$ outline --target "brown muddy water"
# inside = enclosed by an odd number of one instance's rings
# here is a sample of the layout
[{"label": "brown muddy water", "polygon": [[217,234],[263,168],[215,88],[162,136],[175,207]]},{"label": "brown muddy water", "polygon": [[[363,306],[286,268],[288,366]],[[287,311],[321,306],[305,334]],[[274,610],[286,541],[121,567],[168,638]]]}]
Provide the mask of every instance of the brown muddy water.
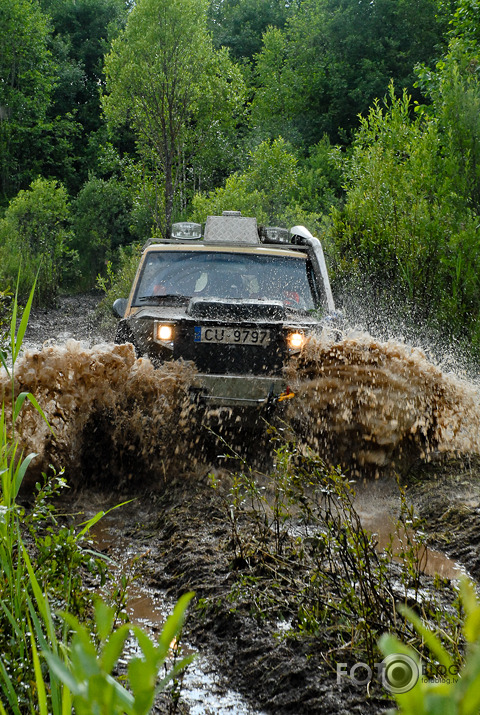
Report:
[{"label": "brown muddy water", "polygon": [[298,359],[289,367],[289,378],[297,396],[291,405],[290,419],[307,442],[333,463],[339,462],[351,471],[360,473],[402,464],[418,457],[427,459],[435,452],[480,453],[480,395],[479,386],[450,374],[446,375],[427,359],[423,351],[395,341],[380,342],[366,334],[359,334],[334,343],[324,340],[311,339]]},{"label": "brown muddy water", "polygon": [[[400,509],[400,501],[398,485],[395,480],[387,477],[367,481],[357,481],[354,485],[355,496],[354,507],[361,520],[363,528],[375,536],[378,551],[382,551],[387,548],[391,548],[394,555],[399,554],[407,542],[405,530],[398,525],[398,516]],[[466,574],[466,569],[460,564],[440,551],[424,545],[419,551],[420,563],[424,573],[433,577],[437,574],[443,578],[455,580]],[[410,530],[409,535],[414,538],[416,534]]]}]

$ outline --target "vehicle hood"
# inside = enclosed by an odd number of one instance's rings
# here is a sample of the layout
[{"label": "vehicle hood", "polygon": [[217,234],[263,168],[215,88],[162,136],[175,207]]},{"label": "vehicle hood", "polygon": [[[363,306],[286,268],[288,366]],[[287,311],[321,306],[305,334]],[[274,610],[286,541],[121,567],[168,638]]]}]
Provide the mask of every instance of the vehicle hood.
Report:
[{"label": "vehicle hood", "polygon": [[188,304],[178,306],[164,305],[152,305],[144,306],[135,309],[135,319],[142,319],[178,321],[183,320],[215,320],[232,322],[277,323],[296,323],[313,326],[318,325],[320,321],[315,317],[303,311],[296,311],[284,306],[281,301],[262,301],[247,299],[242,300],[207,298],[192,298]]}]

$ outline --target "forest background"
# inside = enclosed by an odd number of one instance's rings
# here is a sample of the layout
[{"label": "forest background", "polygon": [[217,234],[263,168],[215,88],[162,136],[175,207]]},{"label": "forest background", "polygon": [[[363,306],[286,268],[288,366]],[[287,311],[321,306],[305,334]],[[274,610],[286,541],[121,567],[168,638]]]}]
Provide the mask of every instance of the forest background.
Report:
[{"label": "forest background", "polygon": [[388,315],[412,326],[424,326],[480,358],[480,6],[473,0],[119,0],[0,0],[0,297],[15,286],[21,266],[20,294],[26,296],[39,269],[36,302],[49,306],[61,293],[91,290],[98,281],[116,295],[125,294],[141,245],[151,235],[168,236],[173,220],[204,220],[208,214],[237,209],[269,225],[305,224],[324,244],[337,302],[347,308],[368,302],[384,323]]}]

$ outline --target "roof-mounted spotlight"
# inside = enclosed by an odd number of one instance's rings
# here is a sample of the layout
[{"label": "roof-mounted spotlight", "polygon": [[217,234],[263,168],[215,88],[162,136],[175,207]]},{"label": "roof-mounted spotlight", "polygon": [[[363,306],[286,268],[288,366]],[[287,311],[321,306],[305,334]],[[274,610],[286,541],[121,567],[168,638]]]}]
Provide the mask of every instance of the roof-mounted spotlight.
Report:
[{"label": "roof-mounted spotlight", "polygon": [[291,243],[290,235],[287,229],[279,227],[273,226],[267,226],[265,227],[261,227],[261,238],[263,243],[268,243],[279,244],[277,243],[287,244]]},{"label": "roof-mounted spotlight", "polygon": [[196,240],[201,239],[202,235],[201,224],[196,223],[192,222],[179,222],[172,225],[171,237],[175,239],[188,240]]}]

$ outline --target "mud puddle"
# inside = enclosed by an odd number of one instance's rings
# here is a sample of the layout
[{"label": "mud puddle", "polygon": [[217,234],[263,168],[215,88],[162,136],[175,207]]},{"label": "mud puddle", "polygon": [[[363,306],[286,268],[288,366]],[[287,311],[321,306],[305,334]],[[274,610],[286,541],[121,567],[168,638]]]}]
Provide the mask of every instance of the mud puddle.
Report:
[{"label": "mud puddle", "polygon": [[[125,609],[131,623],[140,626],[153,640],[159,635],[169,614],[173,611],[175,601],[164,592],[148,586],[142,578],[135,574],[135,565],[148,556],[148,549],[139,553],[129,538],[122,535],[124,524],[124,518],[121,508],[106,515],[90,530],[97,549],[112,559],[112,566],[118,582],[124,575],[128,580],[126,605]],[[218,667],[207,654],[200,652],[193,646],[183,640],[176,645],[182,657],[194,653],[196,658],[188,667],[182,679],[181,690],[181,707],[191,715],[263,715],[262,711],[251,706],[242,695],[229,687],[225,677],[220,674]],[[125,668],[128,664],[129,658],[139,654],[135,639],[130,639],[127,643],[123,658],[119,661]]]},{"label": "mud puddle", "polygon": [[[394,555],[401,553],[407,546],[407,535],[403,527],[398,522],[401,505],[398,484],[389,477],[368,482],[363,481],[355,484],[355,492],[354,507],[360,518],[363,528],[375,536],[378,551],[391,549]],[[436,575],[451,580],[456,580],[466,573],[466,568],[439,550],[423,545],[419,550],[420,563],[422,572],[432,577]],[[412,539],[423,535],[409,529],[408,536]]]}]

